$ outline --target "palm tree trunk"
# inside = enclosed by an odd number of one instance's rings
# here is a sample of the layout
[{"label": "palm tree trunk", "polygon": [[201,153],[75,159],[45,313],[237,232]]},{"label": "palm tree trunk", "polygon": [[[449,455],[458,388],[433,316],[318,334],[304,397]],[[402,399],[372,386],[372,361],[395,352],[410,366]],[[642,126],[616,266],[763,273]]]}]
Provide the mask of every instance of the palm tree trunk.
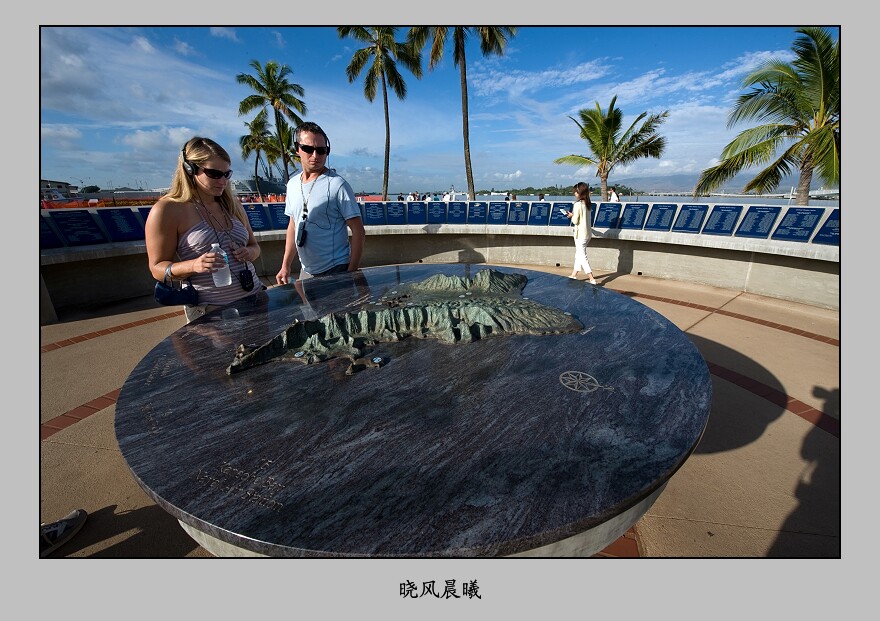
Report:
[{"label": "palm tree trunk", "polygon": [[800,173],[796,197],[795,204],[801,206],[807,206],[809,203],[809,193],[814,169],[813,164],[813,159],[811,153],[806,153],[800,163]]},{"label": "palm tree trunk", "polygon": [[255,162],[254,176],[255,186],[260,202],[263,202],[263,198],[259,184],[258,177],[258,167],[260,159],[260,154],[259,149],[256,153]]},{"label": "palm tree trunk", "polygon": [[282,139],[280,129],[282,126],[281,115],[280,111],[276,109],[274,112],[275,118],[276,135],[281,152],[281,157],[284,164],[284,172],[283,181],[285,185],[289,180],[289,175],[287,165],[288,154],[285,143]]},{"label": "palm tree trunk", "polygon": [[464,53],[464,46],[462,46],[462,56],[460,64],[461,99],[462,103],[462,119],[464,156],[469,200],[475,200],[475,189],[472,170],[469,141],[468,104],[468,100],[466,70],[466,65]]},{"label": "palm tree trunk", "polygon": [[388,101],[385,77],[383,72],[382,77],[382,83],[385,123],[386,131],[384,161],[384,169],[382,193],[382,200],[387,202],[388,192],[389,171],[390,151],[390,122]]}]

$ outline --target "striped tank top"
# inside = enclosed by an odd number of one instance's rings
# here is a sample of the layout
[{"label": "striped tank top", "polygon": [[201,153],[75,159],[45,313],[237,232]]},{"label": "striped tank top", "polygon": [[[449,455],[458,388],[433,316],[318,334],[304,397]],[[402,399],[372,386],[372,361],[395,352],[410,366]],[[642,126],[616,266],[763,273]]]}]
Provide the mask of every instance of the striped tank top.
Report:
[{"label": "striped tank top", "polygon": [[[224,287],[216,287],[211,273],[203,273],[193,274],[189,279],[198,292],[199,304],[224,305],[253,294],[260,288],[260,281],[252,263],[243,263],[234,257],[232,244],[230,238],[239,246],[247,246],[249,234],[246,228],[237,218],[232,217],[233,228],[230,232],[215,231],[203,220],[192,227],[178,240],[178,255],[182,261],[194,259],[209,251],[213,243],[219,243],[228,256],[232,277],[232,283]],[[250,269],[255,287],[250,291],[244,291],[237,276],[243,269]]]}]

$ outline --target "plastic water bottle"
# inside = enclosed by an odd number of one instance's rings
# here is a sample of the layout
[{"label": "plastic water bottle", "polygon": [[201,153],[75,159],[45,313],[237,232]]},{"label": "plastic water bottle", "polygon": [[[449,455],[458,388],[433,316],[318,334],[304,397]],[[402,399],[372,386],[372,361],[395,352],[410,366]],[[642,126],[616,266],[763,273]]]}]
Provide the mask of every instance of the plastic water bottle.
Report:
[{"label": "plastic water bottle", "polygon": [[212,273],[214,284],[219,287],[231,285],[232,280],[228,256],[218,243],[213,243],[211,247],[211,252],[217,253],[221,255],[225,262],[224,266]]}]

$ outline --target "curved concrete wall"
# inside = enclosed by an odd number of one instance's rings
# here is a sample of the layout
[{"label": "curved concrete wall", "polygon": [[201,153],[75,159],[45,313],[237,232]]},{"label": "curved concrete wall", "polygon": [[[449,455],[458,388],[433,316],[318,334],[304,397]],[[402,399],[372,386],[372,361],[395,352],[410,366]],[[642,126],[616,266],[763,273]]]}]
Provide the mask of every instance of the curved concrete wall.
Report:
[{"label": "curved concrete wall", "polygon": [[[626,273],[705,284],[839,310],[839,246],[807,243],[640,230],[596,229],[587,251],[590,263],[596,271]],[[363,267],[412,262],[442,263],[455,262],[517,264],[571,267],[575,251],[569,227],[555,226],[446,224],[414,225],[369,225],[362,263]],[[41,324],[55,321],[55,308],[113,301],[150,295],[154,282],[149,272],[144,241],[141,240],[41,249]],[[272,283],[284,251],[284,230],[255,232],[263,252],[256,265],[259,274]]]}]

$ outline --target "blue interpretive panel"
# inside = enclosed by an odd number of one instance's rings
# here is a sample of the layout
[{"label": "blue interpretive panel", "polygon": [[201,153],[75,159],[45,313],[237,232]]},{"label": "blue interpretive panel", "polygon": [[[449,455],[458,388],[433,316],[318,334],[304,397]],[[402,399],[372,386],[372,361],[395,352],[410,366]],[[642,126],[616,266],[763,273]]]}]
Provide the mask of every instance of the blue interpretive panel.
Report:
[{"label": "blue interpretive panel", "polygon": [[142,221],[145,226],[150,211],[153,206],[147,207],[138,207],[138,213],[140,214]]},{"label": "blue interpretive panel", "polygon": [[46,219],[41,215],[39,216],[40,248],[46,248],[44,249],[63,247],[63,242],[51,227]]},{"label": "blue interpretive panel", "polygon": [[253,232],[262,231],[266,231],[273,230],[265,208],[262,203],[245,203],[243,207],[247,216]]},{"label": "blue interpretive panel", "polygon": [[507,219],[507,224],[518,225],[527,225],[528,209],[529,203],[522,201],[515,201],[510,203]]},{"label": "blue interpretive panel", "polygon": [[822,216],[825,212],[825,208],[796,207],[792,207],[787,210],[780,223],[773,233],[771,239],[786,241],[808,242],[813,233],[816,229]]},{"label": "blue interpretive panel", "polygon": [[742,205],[715,205],[705,225],[702,230],[702,234],[725,235],[731,235],[742,211]]},{"label": "blue interpretive panel", "polygon": [[364,202],[364,225],[382,225],[386,224],[384,203],[378,202]]},{"label": "blue interpretive panel", "polygon": [[840,246],[840,209],[838,208],[833,210],[812,240],[812,243],[832,245]]},{"label": "blue interpretive panel", "polygon": [[735,233],[736,237],[760,238],[764,239],[768,238],[771,232],[782,207],[774,206],[750,206]]},{"label": "blue interpretive panel", "polygon": [[547,202],[533,202],[530,206],[528,217],[528,225],[541,226],[547,226],[550,218],[551,204]]},{"label": "blue interpretive panel", "polygon": [[596,211],[595,220],[593,226],[600,228],[606,228],[613,229],[620,228],[620,224],[621,204],[617,203],[601,203]]},{"label": "blue interpretive panel", "polygon": [[284,213],[286,203],[282,202],[273,202],[265,204],[265,205],[269,215],[272,229],[274,230],[287,229],[290,217]]},{"label": "blue interpretive panel", "polygon": [[55,224],[67,246],[83,245],[104,243],[108,241],[106,237],[101,231],[92,215],[88,210],[74,209],[57,209],[49,212],[49,216]]},{"label": "blue interpretive panel", "polygon": [[572,202],[554,202],[550,213],[549,224],[551,226],[570,226],[570,220],[564,213],[572,210],[574,205]]},{"label": "blue interpretive panel", "polygon": [[648,204],[644,203],[627,203],[624,209],[620,225],[620,229],[634,229],[641,230],[644,226],[646,220],[648,208]]},{"label": "blue interpretive panel", "polygon": [[645,230],[660,231],[670,231],[677,207],[675,204],[653,204],[644,227]]},{"label": "blue interpretive panel", "polygon": [[415,201],[407,203],[407,214],[406,216],[407,224],[427,224],[427,204],[423,201]]},{"label": "blue interpretive panel", "polygon": [[428,203],[427,208],[427,224],[446,224],[446,209],[447,203],[445,202],[433,201]]},{"label": "blue interpretive panel", "polygon": [[[488,203],[486,221],[488,224],[499,225],[503,225],[507,224],[508,210],[508,203],[494,201]],[[471,223],[470,212],[469,214],[469,223]],[[475,205],[477,203],[471,203],[471,205]]]},{"label": "blue interpretive panel", "polygon": [[386,224],[391,225],[401,225],[406,224],[406,204],[403,202],[398,202],[389,202],[385,203],[386,220]]},{"label": "blue interpretive panel", "polygon": [[471,201],[468,203],[467,216],[467,224],[486,224],[488,216],[488,203],[483,201]]},{"label": "blue interpretive panel", "polygon": [[467,203],[463,201],[452,201],[448,203],[447,216],[447,224],[465,224],[467,221]]},{"label": "blue interpretive panel", "polygon": [[690,233],[699,233],[708,212],[708,206],[704,204],[684,204],[681,208],[673,226],[673,232]]},{"label": "blue interpretive panel", "polygon": [[110,237],[111,241],[117,242],[141,240],[145,238],[144,229],[134,212],[131,208],[100,208],[95,210]]}]

